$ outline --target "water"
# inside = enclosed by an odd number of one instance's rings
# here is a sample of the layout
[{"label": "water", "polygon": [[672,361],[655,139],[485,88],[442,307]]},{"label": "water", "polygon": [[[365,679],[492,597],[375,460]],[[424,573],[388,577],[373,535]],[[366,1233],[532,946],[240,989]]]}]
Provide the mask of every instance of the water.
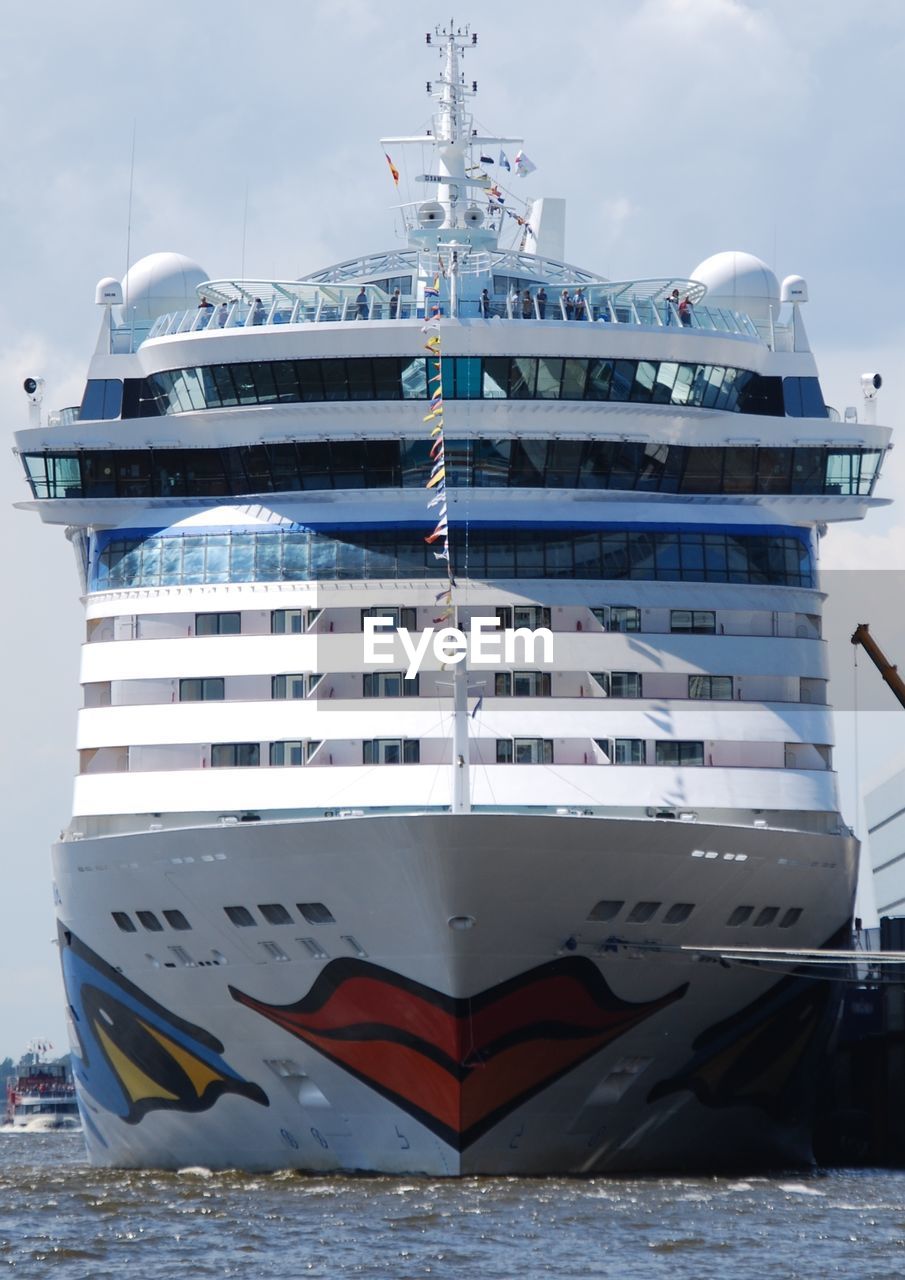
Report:
[{"label": "water", "polygon": [[0,1134],[0,1274],[58,1280],[201,1280],[240,1277],[244,1280],[362,1277],[399,1280],[428,1276],[438,1280],[534,1280],[541,1277],[603,1277],[615,1280],[825,1280],[898,1280],[905,1272],[905,1172],[859,1170],[744,1178],[470,1179],[454,1182],[429,1179],[314,1177],[287,1173],[266,1176],[189,1170],[176,1174],[106,1172],[86,1166],[80,1134]]}]

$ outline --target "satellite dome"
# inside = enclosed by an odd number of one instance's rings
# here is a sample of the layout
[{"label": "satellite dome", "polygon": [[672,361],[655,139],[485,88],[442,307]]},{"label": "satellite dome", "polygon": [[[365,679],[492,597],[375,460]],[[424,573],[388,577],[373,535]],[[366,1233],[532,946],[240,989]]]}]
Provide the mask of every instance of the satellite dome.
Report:
[{"label": "satellite dome", "polygon": [[774,317],[778,315],[780,304],[780,286],[776,275],[762,260],[748,253],[737,251],[724,251],[708,258],[691,273],[693,278],[707,286],[706,302],[748,314],[755,321],[768,322],[772,305]]},{"label": "satellite dome", "polygon": [[126,320],[150,321],[167,312],[186,310],[197,305],[196,287],[209,279],[208,275],[196,262],[181,254],[173,252],[159,252],[144,257],[130,267],[122,281],[124,316]]}]

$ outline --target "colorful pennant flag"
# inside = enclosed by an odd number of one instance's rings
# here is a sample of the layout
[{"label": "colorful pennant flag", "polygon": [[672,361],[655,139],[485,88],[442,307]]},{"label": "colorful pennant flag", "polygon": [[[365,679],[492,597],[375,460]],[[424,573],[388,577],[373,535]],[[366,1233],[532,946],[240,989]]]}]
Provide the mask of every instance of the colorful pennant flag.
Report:
[{"label": "colorful pennant flag", "polygon": [[511,171],[511,165],[504,151],[502,149],[500,152],[499,162],[500,166],[504,167],[507,171]]},{"label": "colorful pennant flag", "polygon": [[529,159],[523,151],[519,150],[514,159],[517,174],[521,177],[526,177],[538,167]]},{"label": "colorful pennant flag", "polygon": [[389,166],[395,186],[399,188],[400,177],[399,172],[389,155],[385,152],[385,157]]}]

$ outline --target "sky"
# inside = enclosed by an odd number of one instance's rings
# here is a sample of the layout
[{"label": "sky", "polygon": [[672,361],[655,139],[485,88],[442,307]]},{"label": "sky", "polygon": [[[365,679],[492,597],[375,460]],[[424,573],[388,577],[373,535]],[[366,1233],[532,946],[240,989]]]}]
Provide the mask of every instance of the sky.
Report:
[{"label": "sky", "polygon": [[[392,185],[378,138],[426,128],[431,107],[423,85],[439,66],[423,35],[451,13],[421,0],[157,0],[151,8],[102,0],[32,0],[4,10],[5,57],[0,72],[0,232],[0,404],[9,435],[28,424],[23,377],[46,378],[45,410],[79,403],[100,320],[94,284],[150,252],[173,249],[197,260],[212,277],[245,275],[289,278],[347,258],[395,246]],[[516,7],[462,1],[451,12],[480,35],[463,68],[479,85],[475,121],[483,131],[520,135],[537,169],[518,189],[568,199],[566,258],[614,279],[683,275],[715,251],[744,249],[810,284],[804,315],[828,403],[861,406],[860,373],[883,374],[878,421],[899,429],[905,412],[905,276],[901,246],[905,199],[901,146],[905,101],[905,5],[895,0],[635,0],[522,0]],[[4,796],[0,870],[0,1057],[41,1036],[66,1049],[52,907],[49,847],[70,816],[82,617],[74,556],[62,532],[11,506],[29,496],[15,457],[0,457],[0,535],[6,548],[8,617],[2,633],[7,727],[0,746]],[[857,725],[849,631],[866,620],[893,660],[905,661],[905,502],[874,511],[863,526],[831,529],[822,560],[832,572],[831,630],[840,784],[845,817],[857,825],[856,789],[904,765],[905,718],[863,658],[859,666]],[[878,495],[905,499],[905,449],[888,456]]]}]

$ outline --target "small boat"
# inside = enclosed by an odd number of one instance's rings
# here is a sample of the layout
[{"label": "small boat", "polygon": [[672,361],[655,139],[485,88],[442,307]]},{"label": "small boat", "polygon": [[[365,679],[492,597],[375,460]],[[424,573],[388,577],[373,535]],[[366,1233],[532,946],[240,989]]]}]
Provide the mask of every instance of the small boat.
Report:
[{"label": "small boat", "polygon": [[29,1046],[15,1073],[8,1078],[6,1096],[6,1124],[15,1128],[37,1131],[80,1128],[80,1117],[68,1057],[58,1061],[48,1061],[45,1056],[52,1046],[44,1043],[37,1043]]}]

